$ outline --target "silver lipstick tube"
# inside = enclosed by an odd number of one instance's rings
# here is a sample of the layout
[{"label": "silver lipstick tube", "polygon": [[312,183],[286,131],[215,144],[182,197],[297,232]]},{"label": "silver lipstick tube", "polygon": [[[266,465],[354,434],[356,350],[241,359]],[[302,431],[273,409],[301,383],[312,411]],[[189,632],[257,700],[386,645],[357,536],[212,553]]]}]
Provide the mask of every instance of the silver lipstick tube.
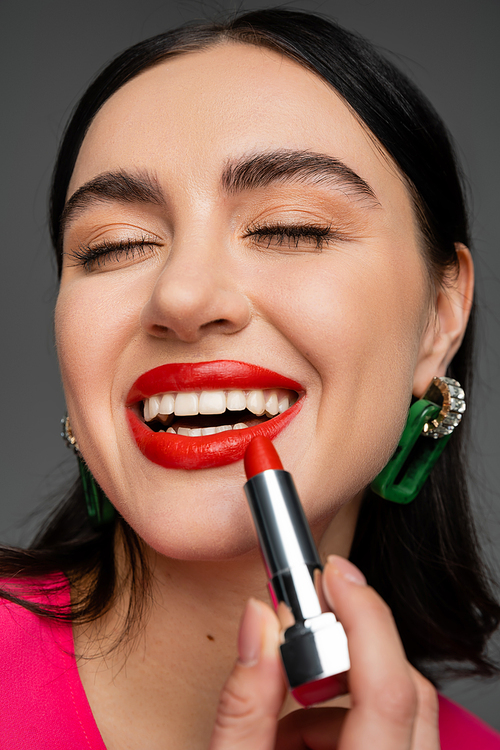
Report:
[{"label": "silver lipstick tube", "polygon": [[[304,706],[317,700],[307,701],[307,695],[315,696],[314,684],[331,677],[343,675],[350,667],[347,641],[344,630],[332,612],[323,610],[317,588],[320,584],[321,562],[291,475],[287,471],[270,469],[255,475],[245,483],[245,492],[250,506],[267,571],[271,596],[282,625],[281,657],[292,694],[300,687]],[[330,681],[330,699],[344,690],[345,680]],[[302,686],[310,687],[311,691],[303,690]]]}]

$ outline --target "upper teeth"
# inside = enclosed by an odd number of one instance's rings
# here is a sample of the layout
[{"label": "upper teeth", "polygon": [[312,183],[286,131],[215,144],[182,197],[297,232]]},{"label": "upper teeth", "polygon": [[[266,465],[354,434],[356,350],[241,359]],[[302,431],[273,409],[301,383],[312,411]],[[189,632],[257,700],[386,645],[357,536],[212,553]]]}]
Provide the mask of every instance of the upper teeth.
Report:
[{"label": "upper teeth", "polygon": [[167,393],[159,394],[144,400],[144,420],[150,421],[161,415],[191,416],[199,414],[207,415],[222,414],[227,410],[232,411],[242,411],[246,409],[258,416],[265,414],[269,416],[274,416],[288,409],[290,405],[290,392],[279,390],[227,390],[214,391]]}]

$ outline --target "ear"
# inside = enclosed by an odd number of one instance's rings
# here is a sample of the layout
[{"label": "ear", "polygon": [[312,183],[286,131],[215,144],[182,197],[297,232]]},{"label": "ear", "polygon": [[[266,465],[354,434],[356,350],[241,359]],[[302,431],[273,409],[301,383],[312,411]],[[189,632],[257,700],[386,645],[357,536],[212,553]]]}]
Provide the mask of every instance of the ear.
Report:
[{"label": "ear", "polygon": [[444,278],[438,289],[434,307],[434,312],[422,337],[417,364],[414,374],[413,394],[420,399],[435,376],[444,376],[449,365],[460,346],[464,335],[472,306],[474,282],[474,269],[470,250],[461,243],[457,243],[456,248],[459,264],[458,275],[453,272]]}]

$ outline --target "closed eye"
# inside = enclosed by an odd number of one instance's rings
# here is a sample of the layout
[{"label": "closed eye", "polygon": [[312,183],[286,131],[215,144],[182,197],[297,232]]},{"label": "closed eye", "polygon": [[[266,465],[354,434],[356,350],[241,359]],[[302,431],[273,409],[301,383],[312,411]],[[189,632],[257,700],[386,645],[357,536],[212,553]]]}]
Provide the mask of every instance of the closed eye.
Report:
[{"label": "closed eye", "polygon": [[252,238],[257,244],[264,244],[265,247],[270,248],[274,246],[283,246],[291,248],[298,248],[302,245],[312,246],[314,250],[320,250],[327,244],[332,241],[346,238],[339,233],[332,229],[332,225],[304,224],[275,224],[258,226],[252,225],[244,236],[248,238]]},{"label": "closed eye", "polygon": [[109,263],[123,263],[129,261],[133,261],[151,254],[159,244],[146,237],[130,239],[115,241],[107,240],[97,243],[88,245],[82,244],[68,253],[68,257],[75,262],[71,265],[83,267],[88,272],[101,269]]}]

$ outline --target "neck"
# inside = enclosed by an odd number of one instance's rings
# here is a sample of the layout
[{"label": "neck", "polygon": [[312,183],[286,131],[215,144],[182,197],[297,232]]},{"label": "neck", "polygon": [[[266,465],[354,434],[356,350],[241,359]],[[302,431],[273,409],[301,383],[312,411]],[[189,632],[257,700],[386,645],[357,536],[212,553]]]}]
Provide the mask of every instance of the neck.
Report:
[{"label": "neck", "polygon": [[[151,571],[150,591],[146,593],[144,616],[117,648],[110,650],[125,627],[125,616],[131,602],[129,588],[125,585],[108,613],[96,622],[75,628],[76,652],[84,655],[79,664],[81,678],[105,744],[111,750],[121,746],[120,741],[131,747],[141,747],[141,738],[148,737],[148,749],[170,746],[202,748],[207,746],[215,715],[219,694],[237,656],[237,630],[246,600],[251,596],[269,602],[266,575],[258,549],[233,559],[220,561],[197,561],[169,559],[146,547],[144,556]],[[354,502],[342,508],[331,527],[314,531],[324,557],[332,552],[348,556],[357,517],[358,503]],[[127,580],[123,545],[117,540],[116,557],[121,580]],[[137,695],[142,696],[141,721],[137,720]]]},{"label": "neck", "polygon": [[[237,656],[237,630],[246,600],[252,596],[268,601],[265,572],[257,549],[240,558],[223,562],[195,562],[166,559],[147,549],[146,558],[152,572],[150,590],[146,596],[144,614],[140,624],[134,624],[131,632],[117,647],[110,651],[125,626],[125,618],[130,602],[130,594],[125,587],[109,612],[96,622],[75,628],[76,653],[85,655],[79,662],[80,676],[106,747],[110,750],[123,746],[140,748],[145,736],[149,750],[167,746],[201,748],[207,746],[215,715],[219,694]],[[137,709],[139,695],[141,705],[140,720]]]}]

